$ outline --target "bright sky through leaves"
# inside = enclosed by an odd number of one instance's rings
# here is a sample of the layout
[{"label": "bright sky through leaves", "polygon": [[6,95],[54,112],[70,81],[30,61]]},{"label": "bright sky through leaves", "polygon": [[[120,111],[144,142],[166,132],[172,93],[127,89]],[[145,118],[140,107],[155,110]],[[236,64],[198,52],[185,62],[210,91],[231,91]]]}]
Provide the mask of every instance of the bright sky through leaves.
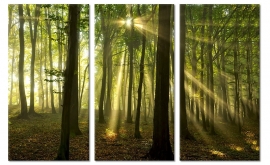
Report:
[{"label": "bright sky through leaves", "polygon": [[131,18],[127,18],[126,23],[127,26],[130,27],[132,22],[132,19]]}]

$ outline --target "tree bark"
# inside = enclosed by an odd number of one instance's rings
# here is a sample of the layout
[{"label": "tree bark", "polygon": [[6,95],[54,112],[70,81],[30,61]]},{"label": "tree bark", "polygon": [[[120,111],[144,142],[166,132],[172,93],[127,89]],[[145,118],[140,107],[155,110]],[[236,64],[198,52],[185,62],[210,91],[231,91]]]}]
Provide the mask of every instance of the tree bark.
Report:
[{"label": "tree bark", "polygon": [[70,111],[72,95],[72,91],[75,72],[76,70],[75,65],[76,67],[76,59],[78,55],[77,48],[78,50],[78,36],[77,27],[78,23],[79,5],[69,5],[69,16],[70,20],[69,25],[70,25],[69,36],[69,48],[66,69],[64,87],[64,100],[62,116],[61,134],[61,138],[60,145],[58,150],[58,154],[56,158],[56,160],[69,160],[69,145],[70,123]]},{"label": "tree bark", "polygon": [[185,75],[184,71],[185,65],[184,67],[185,61],[185,53],[186,35],[186,15],[185,13],[186,5],[182,4],[180,6],[180,81],[181,79],[180,84],[180,138],[183,139],[189,139],[192,137],[189,132],[187,125],[186,105],[186,101],[185,96],[186,95],[185,88]]},{"label": "tree bark", "polygon": [[[234,119],[236,124],[238,125],[238,131],[241,132],[240,116],[239,109],[239,74],[238,53],[237,51],[239,47],[238,46],[238,19],[236,15],[235,28],[234,35],[234,47],[233,51],[234,55],[234,70],[235,86],[235,106],[234,104],[235,112],[235,116],[236,118]],[[236,14],[237,16],[237,13]]]},{"label": "tree bark", "polygon": [[21,4],[18,5],[19,11],[19,17],[20,25],[19,30],[20,48],[19,69],[18,67],[19,77],[19,90],[20,94],[21,110],[21,114],[17,117],[21,118],[28,119],[27,108],[27,102],[25,93],[24,80],[24,53],[25,49],[24,44],[24,23],[25,21],[23,15],[23,5]]},{"label": "tree bark", "polygon": [[209,71],[209,89],[210,93],[208,93],[209,97],[209,103],[210,117],[209,115],[210,123],[210,132],[211,134],[215,134],[214,125],[214,96],[214,89],[213,72],[212,52],[213,42],[212,36],[213,32],[213,28],[212,11],[213,5],[208,5],[208,9],[209,11],[208,15],[209,27],[208,41],[208,45],[207,50],[208,48],[208,53]]},{"label": "tree bark", "polygon": [[[57,32],[56,35],[57,33],[58,49],[59,56],[58,61],[58,70],[61,71],[62,71],[62,40],[63,42],[62,35],[62,31],[61,29],[57,28]],[[59,81],[58,84],[58,106],[59,110],[57,111],[62,112],[62,88],[61,81]],[[57,27],[60,27],[60,22],[58,19],[56,23],[57,25]],[[56,16],[59,17],[59,13],[60,12],[56,11]],[[62,8],[62,13],[63,13],[63,9]],[[63,17],[63,16],[62,14],[62,19]]]},{"label": "tree bark", "polygon": [[[48,86],[48,81],[45,81],[45,94],[46,100],[45,109],[48,109],[49,107],[49,101]],[[45,38],[45,43],[43,44],[45,44],[44,48],[45,46],[44,57],[44,68],[47,68],[48,64],[47,66],[47,42],[48,40],[46,36]],[[48,79],[48,77],[46,73],[45,75],[45,79]]]},{"label": "tree bark", "polygon": [[203,53],[204,55],[205,41],[207,41],[203,38],[205,38],[205,25],[206,15],[206,11],[207,9],[205,5],[203,6],[203,10],[202,23],[201,32],[203,39],[202,43],[201,44],[201,50],[200,54],[201,60],[201,65],[200,82],[201,82],[200,89],[200,109],[202,118],[203,130],[206,131],[205,113],[204,104],[204,98],[205,96],[203,88],[204,80],[204,57]]},{"label": "tree bark", "polygon": [[[135,138],[139,138],[143,137],[141,136],[139,128],[140,124],[140,112],[141,108],[142,92],[142,87],[144,76],[144,64],[145,50],[146,36],[146,32],[144,28],[144,23],[143,21],[142,34],[142,53],[140,63],[140,74],[138,90],[138,96],[137,109],[136,113],[135,128]],[[141,16],[140,9],[138,4],[138,11],[140,18]]]},{"label": "tree bark", "polygon": [[34,78],[35,62],[36,47],[37,31],[37,27],[39,20],[40,10],[40,6],[42,5],[36,5],[35,11],[35,15],[34,20],[35,18],[34,25],[34,31],[33,33],[32,24],[32,17],[30,15],[30,9],[28,4],[26,5],[27,9],[27,12],[29,19],[30,33],[32,49],[31,64],[31,69],[30,67],[31,73],[31,81],[30,100],[29,114],[36,114],[35,110],[34,109],[34,92],[35,82]]},{"label": "tree bark", "polygon": [[[76,41],[73,42],[77,41],[77,44],[75,45],[72,44],[73,48],[75,49],[75,53],[76,55],[73,62],[74,64],[75,69],[74,72],[72,86],[72,90],[71,101],[72,103],[70,107],[70,134],[73,135],[81,135],[82,133],[79,128],[78,122],[79,102],[78,83],[78,73],[79,75],[78,68],[78,58],[79,54],[78,47],[79,49],[79,44],[78,40],[79,32],[80,31],[76,30],[78,34],[77,34],[76,38],[70,38]],[[80,11],[79,7],[76,11],[78,17],[76,21],[77,22],[79,22],[80,18]],[[76,23],[76,29],[79,29],[78,25]],[[71,41],[68,42],[71,44]]]},{"label": "tree bark", "polygon": [[104,114],[104,100],[106,88],[106,80],[107,74],[106,70],[107,64],[107,57],[109,50],[110,43],[110,39],[106,31],[105,19],[103,14],[104,12],[101,6],[101,29],[104,36],[103,43],[103,67],[102,72],[103,70],[102,83],[101,92],[100,96],[99,105],[99,123],[105,123]]},{"label": "tree bark", "polygon": [[159,5],[159,13],[158,36],[157,56],[156,79],[155,103],[154,114],[153,137],[153,142],[149,154],[151,159],[160,160],[174,160],[174,156],[172,152],[171,144],[170,143],[168,111],[169,93],[169,84],[170,52],[170,21],[171,5]]},{"label": "tree bark", "polygon": [[[133,35],[134,29],[133,25],[134,27],[133,21],[132,21],[130,29],[130,33],[128,46],[128,50],[130,55],[129,62],[130,66],[129,73],[129,81],[128,96],[128,100],[127,117],[127,123],[132,123],[132,118],[131,114],[132,108],[132,93],[133,77],[133,37],[132,39]],[[132,19],[133,15],[132,6],[130,9],[130,16]]]},{"label": "tree bark", "polygon": [[13,42],[13,51],[12,58],[12,62],[11,66],[12,64],[11,69],[11,81],[10,84],[11,82],[10,92],[9,105],[12,105],[13,91],[13,79],[14,69],[15,55],[15,42]]},{"label": "tree bark", "polygon": [[105,111],[105,115],[109,117],[111,113],[111,96],[112,80],[112,56],[111,45],[109,45],[108,49],[107,60],[106,58],[107,62],[107,64],[106,62],[108,76],[107,77],[107,88],[106,103],[105,107],[106,107]]},{"label": "tree bark", "polygon": [[[51,24],[49,19],[45,22],[47,23],[47,27],[49,39],[49,54],[50,66],[50,70],[54,69],[53,68],[52,53],[52,45],[51,40],[52,42],[51,29]],[[51,105],[52,113],[55,114],[56,112],[54,105],[54,99],[53,86],[53,82],[52,75],[50,75],[50,87],[51,101]]]},{"label": "tree bark", "polygon": [[[10,84],[11,82],[10,92],[9,105],[12,105],[13,89],[13,75],[14,69],[15,53],[15,43],[13,40],[13,49],[11,69],[11,80]],[[11,3],[8,7],[9,16],[8,27],[8,39],[10,40],[9,38],[11,29],[12,21],[12,12],[14,5],[11,5]]]},{"label": "tree bark", "polygon": [[82,101],[82,99],[84,91],[85,82],[86,78],[86,74],[88,70],[89,66],[89,63],[88,63],[84,70],[84,77],[82,85],[82,89],[80,95],[80,100],[79,98],[80,102],[79,105],[79,109],[81,109]]},{"label": "tree bark", "polygon": [[43,49],[43,44],[42,35],[43,37],[42,33],[43,35],[42,31],[43,32],[42,28],[42,24],[41,22],[40,35],[40,41],[41,39],[40,45],[40,49],[39,47],[40,51],[40,57],[39,55],[40,63],[40,71],[39,69],[40,75],[39,74],[40,81],[41,97],[42,102],[41,105],[42,106],[41,111],[45,110],[44,109],[44,94],[43,79],[43,73],[42,75],[43,71],[42,69],[43,67],[43,54],[42,47]]}]

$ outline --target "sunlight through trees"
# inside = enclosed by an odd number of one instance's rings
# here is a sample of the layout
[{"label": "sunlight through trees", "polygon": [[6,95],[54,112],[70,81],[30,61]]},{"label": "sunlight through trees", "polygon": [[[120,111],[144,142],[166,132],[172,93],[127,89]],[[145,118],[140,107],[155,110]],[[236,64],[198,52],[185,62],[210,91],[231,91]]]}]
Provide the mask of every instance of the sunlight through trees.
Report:
[{"label": "sunlight through trees", "polygon": [[[181,137],[180,160],[259,160],[259,146],[254,146],[252,142],[246,145],[246,132],[253,132],[254,138],[248,137],[249,141],[259,141],[259,118],[260,110],[259,106],[260,92],[260,80],[259,82],[260,68],[260,9],[260,5],[211,5],[190,4],[180,6],[180,15],[181,21],[180,32],[180,38],[185,38],[180,41],[181,70],[180,73],[180,98],[181,118],[180,133]],[[188,148],[199,148],[210,149],[210,155],[199,149],[195,152]],[[253,151],[249,158],[239,151]],[[215,154],[218,157],[210,157]],[[239,153],[234,155],[235,150]],[[191,151],[193,155],[188,155]],[[198,144],[199,142],[205,145]]]},{"label": "sunlight through trees", "polygon": [[[67,4],[24,4],[14,5],[10,4],[8,7],[9,11],[9,32],[8,71],[9,75],[8,79],[9,89],[8,95],[9,99],[8,105],[9,117],[9,124],[13,124],[9,129],[9,160],[53,160],[57,157],[57,159],[72,160],[84,160],[89,159],[89,149],[87,145],[89,142],[89,129],[88,122],[89,116],[88,107],[89,103],[88,90],[89,76],[88,72],[89,60],[89,5],[77,5],[76,16],[77,23],[69,18],[70,12],[69,7],[75,7]],[[83,152],[75,157],[73,151],[69,153],[69,134],[73,138],[78,135],[84,136],[79,143],[75,142],[82,147]],[[67,81],[73,80],[67,74],[75,75],[72,84],[64,85]],[[38,152],[36,151],[48,149],[53,155],[45,155],[46,151]],[[72,71],[69,71],[69,61],[75,64]],[[17,139],[32,139],[25,142],[16,140]],[[61,144],[57,155],[57,147],[61,138]],[[20,124],[26,127],[21,130]],[[46,130],[48,127],[54,134]],[[71,31],[78,36],[71,35]],[[70,145],[74,147],[73,141]],[[77,29],[70,29],[75,26]],[[48,132],[44,136],[43,132]],[[32,138],[24,138],[30,136]]]}]

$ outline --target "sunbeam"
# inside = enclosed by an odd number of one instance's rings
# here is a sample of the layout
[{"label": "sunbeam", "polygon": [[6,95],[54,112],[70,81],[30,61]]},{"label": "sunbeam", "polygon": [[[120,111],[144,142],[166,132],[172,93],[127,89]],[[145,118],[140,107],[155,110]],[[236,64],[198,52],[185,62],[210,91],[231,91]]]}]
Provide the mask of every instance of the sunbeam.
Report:
[{"label": "sunbeam", "polygon": [[117,76],[117,81],[116,92],[114,96],[114,109],[112,110],[109,124],[110,132],[111,130],[110,134],[114,133],[116,133],[112,131],[117,129],[117,124],[119,120],[120,116],[120,100],[122,85],[123,70],[124,66],[124,60],[125,52],[123,52],[122,55],[120,63],[120,67]]}]

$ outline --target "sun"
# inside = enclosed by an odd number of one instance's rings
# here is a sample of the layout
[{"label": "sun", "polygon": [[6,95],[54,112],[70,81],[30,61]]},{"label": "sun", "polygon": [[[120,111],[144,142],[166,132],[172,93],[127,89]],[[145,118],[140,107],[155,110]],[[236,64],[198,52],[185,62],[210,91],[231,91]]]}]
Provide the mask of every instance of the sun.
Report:
[{"label": "sun", "polygon": [[126,20],[126,24],[129,28],[131,26],[132,22],[132,18],[127,18]]}]

